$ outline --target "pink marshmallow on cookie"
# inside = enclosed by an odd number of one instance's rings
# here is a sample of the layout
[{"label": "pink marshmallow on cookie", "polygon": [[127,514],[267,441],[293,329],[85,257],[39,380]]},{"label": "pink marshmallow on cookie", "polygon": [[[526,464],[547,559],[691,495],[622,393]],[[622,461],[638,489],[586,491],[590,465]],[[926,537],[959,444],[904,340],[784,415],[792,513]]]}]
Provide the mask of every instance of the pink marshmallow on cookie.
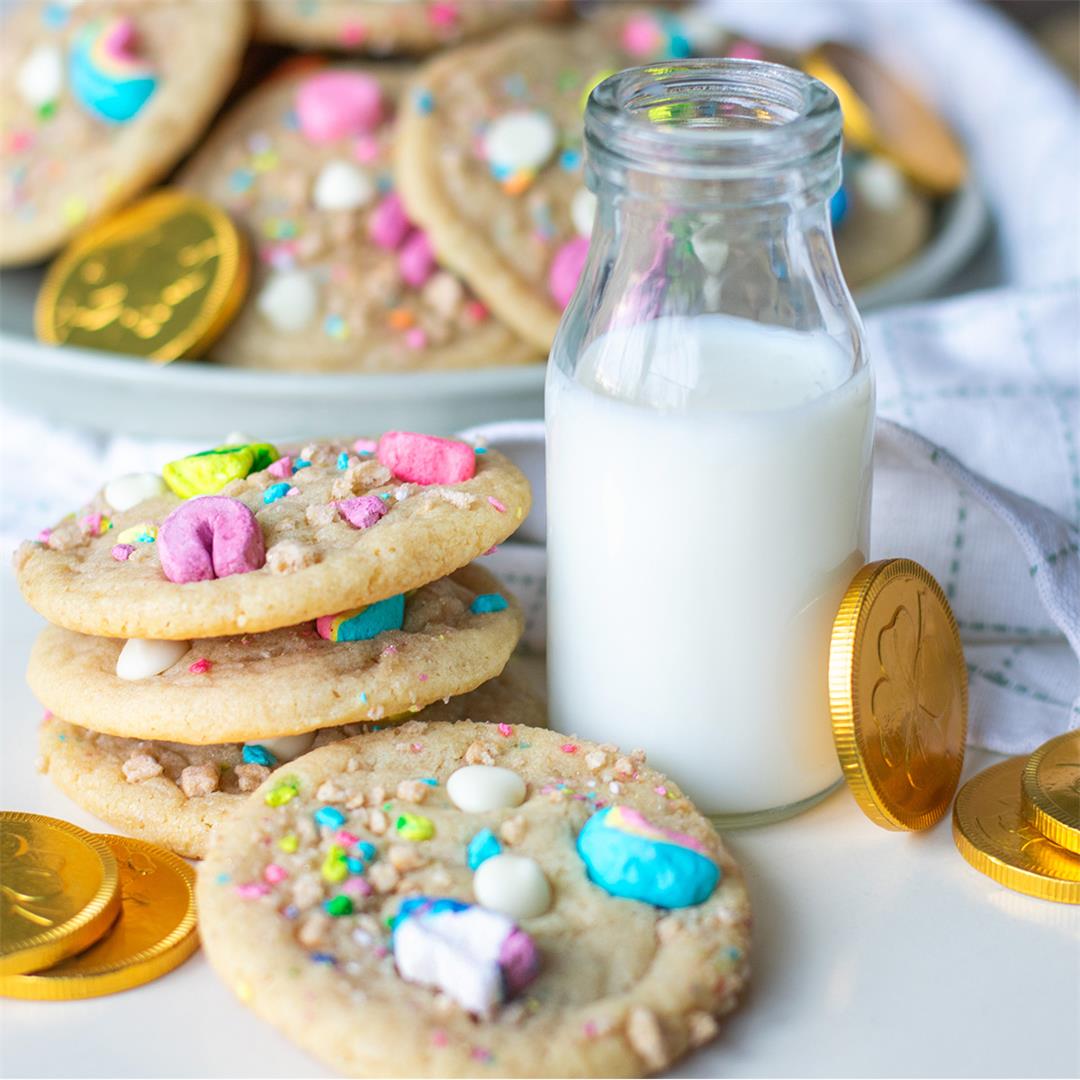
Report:
[{"label": "pink marshmallow on cookie", "polygon": [[374,130],[383,120],[383,106],[381,89],[377,80],[365,74],[340,71],[332,71],[315,75],[305,81],[297,91],[296,106],[300,129],[305,137],[315,143],[328,143],[344,137],[360,135]]},{"label": "pink marshmallow on cookie", "polygon": [[403,243],[411,228],[399,196],[395,193],[390,193],[373,210],[368,221],[368,234],[373,243],[382,249],[390,251],[395,250]]},{"label": "pink marshmallow on cookie", "polygon": [[459,441],[422,434],[398,431],[385,433],[378,441],[376,458],[401,480],[422,485],[463,483],[475,475],[475,450],[469,445]]},{"label": "pink marshmallow on cookie", "polygon": [[337,501],[336,506],[342,518],[355,528],[360,529],[368,528],[379,520],[387,513],[388,509],[386,502],[377,496],[368,495]]},{"label": "pink marshmallow on cookie", "polygon": [[158,530],[157,547],[163,573],[173,583],[185,583],[215,579],[259,569],[265,562],[265,544],[260,525],[249,508],[239,500],[223,496],[203,496],[187,500],[170,513]]}]

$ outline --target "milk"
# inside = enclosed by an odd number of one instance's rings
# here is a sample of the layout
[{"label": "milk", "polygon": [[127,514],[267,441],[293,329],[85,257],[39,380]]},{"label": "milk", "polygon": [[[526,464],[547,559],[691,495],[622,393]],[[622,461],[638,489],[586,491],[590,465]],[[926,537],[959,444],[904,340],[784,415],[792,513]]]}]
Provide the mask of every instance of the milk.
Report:
[{"label": "milk", "polygon": [[828,718],[827,661],[832,622],[849,581],[865,560],[868,538],[874,393],[868,366],[853,371],[851,355],[826,336],[773,328],[728,316],[670,317],[608,333],[587,347],[572,381],[553,357],[547,384],[548,650],[551,726],[589,739],[647,751],[650,764],[669,774],[707,814],[743,815],[799,803],[827,789],[841,776]]}]

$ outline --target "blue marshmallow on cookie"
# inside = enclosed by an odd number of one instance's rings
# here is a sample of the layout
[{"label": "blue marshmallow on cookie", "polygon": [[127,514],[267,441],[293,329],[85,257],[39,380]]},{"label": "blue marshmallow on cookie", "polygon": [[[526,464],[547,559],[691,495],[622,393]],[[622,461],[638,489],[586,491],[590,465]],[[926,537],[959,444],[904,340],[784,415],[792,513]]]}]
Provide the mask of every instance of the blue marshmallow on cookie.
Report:
[{"label": "blue marshmallow on cookie", "polygon": [[635,900],[668,909],[688,907],[703,903],[712,893],[720,880],[720,868],[696,838],[654,825],[639,812],[625,806],[614,806],[599,811],[586,822],[578,836],[577,849],[587,868],[590,879],[611,895]]}]

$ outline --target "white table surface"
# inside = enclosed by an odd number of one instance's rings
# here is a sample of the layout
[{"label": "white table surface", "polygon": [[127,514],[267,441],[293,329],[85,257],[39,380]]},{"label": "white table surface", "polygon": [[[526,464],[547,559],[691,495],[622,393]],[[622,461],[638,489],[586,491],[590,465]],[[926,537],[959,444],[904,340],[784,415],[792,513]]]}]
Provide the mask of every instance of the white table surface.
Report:
[{"label": "white table surface", "polygon": [[[1059,1077],[1080,1075],[1080,909],[1011,893],[971,869],[954,849],[947,820],[926,835],[898,835],[879,829],[863,817],[845,789],[800,818],[776,825],[732,834],[729,840],[748,877],[755,915],[752,987],[716,1043],[682,1063],[675,1076],[858,1076]],[[326,1070],[241,1006],[199,955],[155,983],[114,996],[71,1003],[0,1002],[0,1071],[4,1076],[171,1077],[326,1076]],[[21,603],[7,567],[0,570],[0,622],[3,648],[0,687],[0,778],[3,807],[55,815],[96,831],[109,830],[60,794],[34,770],[38,708],[24,684],[23,669],[39,619]],[[965,777],[992,762],[990,754],[970,754]]]}]

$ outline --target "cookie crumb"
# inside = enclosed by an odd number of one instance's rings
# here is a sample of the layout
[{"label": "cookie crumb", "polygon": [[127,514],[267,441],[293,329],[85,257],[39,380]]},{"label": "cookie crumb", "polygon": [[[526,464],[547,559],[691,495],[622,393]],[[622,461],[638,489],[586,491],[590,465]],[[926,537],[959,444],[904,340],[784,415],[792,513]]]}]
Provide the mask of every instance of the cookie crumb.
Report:
[{"label": "cookie crumb", "polygon": [[450,488],[438,488],[433,494],[454,506],[461,509],[470,509],[476,502],[476,497],[469,493]]},{"label": "cookie crumb", "polygon": [[50,549],[63,552],[70,550],[88,543],[90,538],[74,523],[69,523],[57,527],[51,531],[45,543]]},{"label": "cookie crumb", "polygon": [[138,783],[162,774],[164,768],[154,757],[146,753],[139,753],[133,755],[122,764],[122,771],[128,783]]},{"label": "cookie crumb", "polygon": [[467,764],[477,764],[490,765],[494,764],[495,757],[489,745],[480,740],[474,740],[465,751],[465,760]]},{"label": "cookie crumb", "polygon": [[625,778],[633,775],[635,771],[635,766],[632,760],[626,757],[619,757],[614,764],[614,770],[617,775]]},{"label": "cookie crumb", "polygon": [[313,564],[319,560],[318,552],[313,548],[292,540],[287,540],[278,542],[266,551],[266,567],[273,573],[280,574],[294,572]]},{"label": "cookie crumb", "polygon": [[420,804],[425,801],[429,789],[428,785],[418,779],[402,780],[398,785],[396,791],[397,798],[411,803]]},{"label": "cookie crumb", "polygon": [[346,793],[331,780],[325,780],[316,791],[316,797],[320,802],[327,803],[335,803],[344,801]]},{"label": "cookie crumb", "polygon": [[388,820],[385,813],[380,809],[377,808],[370,811],[369,815],[368,826],[369,830],[376,835],[381,835],[385,833],[388,826]]},{"label": "cookie crumb", "polygon": [[594,750],[587,753],[584,759],[587,767],[594,772],[604,767],[607,761],[607,754],[601,750]]},{"label": "cookie crumb", "polygon": [[338,519],[339,513],[335,503],[331,502],[323,504],[310,504],[305,511],[305,516],[308,524],[316,528],[327,525]]},{"label": "cookie crumb", "polygon": [[689,1014],[688,1018],[688,1037],[691,1046],[697,1048],[712,1040],[719,1030],[719,1026],[715,1018],[709,1013],[702,1011],[696,1011]]},{"label": "cookie crumb", "polygon": [[320,944],[326,939],[330,924],[329,918],[321,912],[317,911],[306,918],[299,930],[297,935],[299,942],[307,948],[311,948]]},{"label": "cookie crumb", "polygon": [[236,766],[234,770],[239,789],[243,793],[254,791],[270,774],[270,768],[254,763],[243,763]]},{"label": "cookie crumb", "polygon": [[499,837],[509,845],[519,844],[524,837],[527,829],[526,819],[521,815],[515,815],[502,823],[499,828]]},{"label": "cookie crumb", "polygon": [[626,1034],[631,1046],[651,1072],[660,1070],[667,1064],[668,1056],[660,1024],[652,1010],[642,1006],[635,1006],[629,1010],[626,1022]]},{"label": "cookie crumb", "polygon": [[367,875],[368,880],[377,893],[388,893],[394,890],[400,879],[400,875],[396,867],[389,862],[380,861],[372,865]]},{"label": "cookie crumb", "polygon": [[208,763],[188,766],[181,772],[178,783],[181,789],[188,798],[203,796],[210,794],[218,789],[220,780],[220,775],[216,766]]}]

